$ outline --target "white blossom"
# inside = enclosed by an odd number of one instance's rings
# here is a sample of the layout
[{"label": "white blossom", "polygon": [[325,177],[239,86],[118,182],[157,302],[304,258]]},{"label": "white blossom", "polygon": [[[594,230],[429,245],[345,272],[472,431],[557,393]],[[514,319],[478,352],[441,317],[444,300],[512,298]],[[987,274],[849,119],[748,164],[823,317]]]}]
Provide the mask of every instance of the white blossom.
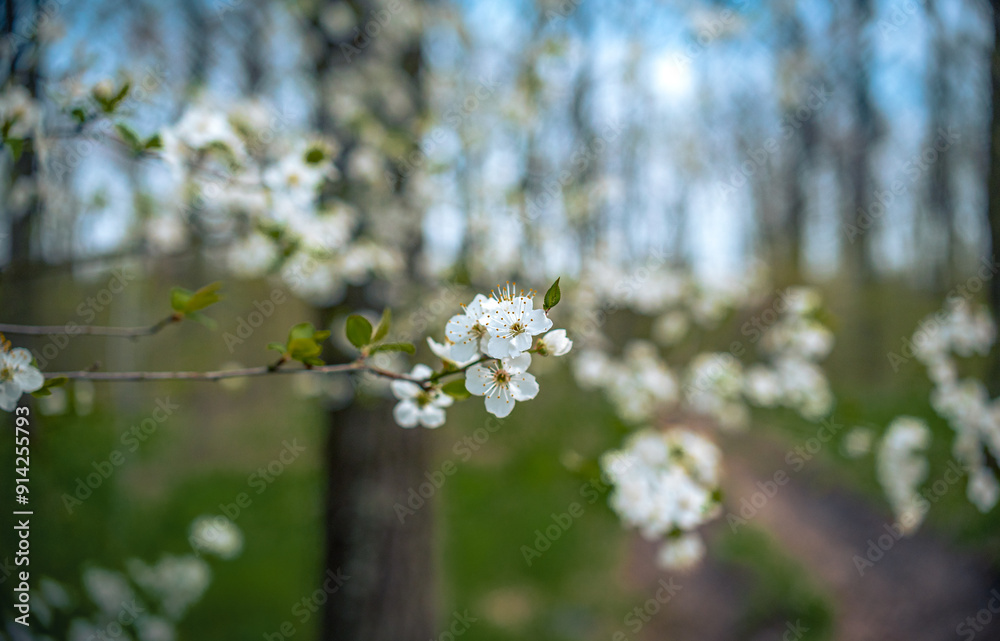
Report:
[{"label": "white blossom", "polygon": [[[390,385],[392,392],[399,401],[393,411],[393,417],[401,427],[410,428],[420,425],[429,428],[437,428],[444,424],[446,418],[444,409],[452,405],[454,399],[440,390],[435,388],[427,390],[415,382],[403,380],[394,380]],[[422,364],[417,364],[410,373],[411,378],[423,381],[429,379],[434,372],[431,368]]]},{"label": "white blossom", "polygon": [[514,358],[531,348],[534,336],[544,333],[552,327],[552,322],[542,309],[533,309],[533,296],[515,295],[511,287],[501,294],[497,303],[486,310],[487,319],[484,321],[490,336],[487,346],[487,353],[494,358]]},{"label": "white blossom", "polygon": [[465,307],[463,313],[451,317],[446,326],[446,336],[453,344],[451,353],[454,359],[461,361],[466,361],[486,352],[486,348],[491,336],[485,324],[487,313],[497,305],[496,301],[478,293],[471,303]]},{"label": "white blossom", "polygon": [[466,372],[466,388],[472,395],[485,396],[485,405],[488,412],[502,418],[510,414],[516,402],[533,399],[539,391],[539,387],[533,375],[526,372],[531,362],[531,354],[524,353],[515,358],[507,358],[485,365],[473,365]]},{"label": "white blossom", "polygon": [[15,348],[9,351],[0,351],[0,410],[13,411],[16,407],[20,396],[24,393],[31,393],[41,388],[44,384],[44,377],[39,370],[31,365],[33,355],[25,348]]},{"label": "white blossom", "polygon": [[544,356],[548,355],[555,356],[562,356],[570,352],[574,343],[567,335],[566,330],[562,329],[556,329],[548,332],[540,337],[537,342],[538,353]]}]

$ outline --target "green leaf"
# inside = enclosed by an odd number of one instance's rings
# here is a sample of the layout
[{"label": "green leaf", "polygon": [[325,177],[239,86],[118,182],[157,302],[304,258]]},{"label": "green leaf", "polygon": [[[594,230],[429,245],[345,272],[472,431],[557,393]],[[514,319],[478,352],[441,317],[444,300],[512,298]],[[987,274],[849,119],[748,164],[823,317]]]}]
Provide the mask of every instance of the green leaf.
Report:
[{"label": "green leaf", "polygon": [[80,107],[75,107],[77,108],[72,109],[71,114],[78,122],[79,124],[83,124],[88,120],[88,115],[86,111]]},{"label": "green leaf", "polygon": [[193,314],[221,300],[221,296],[217,293],[222,285],[220,281],[205,286],[194,292],[181,287],[174,287],[171,291],[171,306],[174,311],[194,318]]},{"label": "green leaf", "polygon": [[70,380],[66,377],[55,377],[46,380],[41,388],[31,393],[35,397],[51,396],[51,389],[64,385]]},{"label": "green leaf", "polygon": [[[317,331],[311,323],[305,322],[293,326],[289,333],[287,347],[281,346],[292,359],[311,365],[322,365],[323,361],[318,358],[322,351],[321,341],[329,337],[330,331]],[[277,342],[270,345],[277,346]]]},{"label": "green leaf", "polygon": [[286,351],[286,347],[284,344],[277,342],[272,342],[267,345],[267,350],[273,350],[277,351],[283,355]]},{"label": "green leaf", "polygon": [[123,123],[116,123],[115,127],[124,142],[130,147],[133,152],[141,150],[143,145],[137,133],[127,125]]},{"label": "green leaf", "polygon": [[217,321],[199,312],[187,312],[184,317],[201,324],[214,332],[218,327]]},{"label": "green leaf", "polygon": [[198,311],[207,307],[220,301],[222,297],[217,293],[222,286],[222,282],[214,282],[195,291],[188,301],[186,312],[188,313]]},{"label": "green leaf", "polygon": [[560,278],[557,278],[556,280],[548,290],[545,295],[543,305],[545,312],[557,305],[561,299],[561,293],[559,285]]},{"label": "green leaf", "polygon": [[345,332],[347,337],[351,344],[358,348],[361,348],[371,343],[373,329],[371,323],[366,319],[359,315],[352,315],[347,318]]},{"label": "green leaf", "polygon": [[184,313],[189,300],[193,294],[191,291],[181,287],[174,287],[171,291],[171,306],[174,311]]},{"label": "green leaf", "polygon": [[385,308],[379,322],[376,326],[373,334],[371,338],[371,342],[377,342],[385,338],[389,331],[391,324],[391,312],[389,308]]},{"label": "green leaf", "polygon": [[146,140],[143,146],[144,150],[157,150],[163,148],[163,144],[161,136],[159,134],[155,134]]},{"label": "green leaf", "polygon": [[449,382],[442,387],[442,391],[452,397],[458,400],[462,400],[471,396],[471,393],[466,389],[464,380],[460,379]]},{"label": "green leaf", "polygon": [[4,142],[11,150],[14,161],[18,161],[24,150],[26,141],[24,139],[12,138],[7,138]]},{"label": "green leaf", "polygon": [[400,342],[396,343],[387,343],[375,346],[371,348],[370,353],[387,352],[404,352],[410,354],[415,354],[416,348],[412,343],[404,342]]},{"label": "green leaf", "polygon": [[321,353],[322,347],[310,338],[297,338],[289,341],[288,346],[288,352],[291,358],[304,362],[308,359],[316,357]]}]

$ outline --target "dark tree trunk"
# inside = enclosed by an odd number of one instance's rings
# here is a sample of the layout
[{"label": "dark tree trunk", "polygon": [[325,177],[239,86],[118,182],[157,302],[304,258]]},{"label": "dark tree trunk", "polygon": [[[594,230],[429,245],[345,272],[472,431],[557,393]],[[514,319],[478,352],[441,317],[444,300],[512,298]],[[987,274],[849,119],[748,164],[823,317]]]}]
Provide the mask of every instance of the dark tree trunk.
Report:
[{"label": "dark tree trunk", "polygon": [[[320,639],[327,641],[424,641],[435,636],[433,533],[433,509],[429,501],[412,514],[397,514],[396,503],[406,505],[408,491],[426,481],[424,473],[430,469],[429,435],[423,428],[405,430],[394,423],[389,400],[365,398],[361,394],[348,408],[330,411],[326,451],[327,488],[324,520],[326,532],[324,578],[331,572],[349,577],[325,605]],[[342,143],[345,155],[350,153],[356,142],[351,131],[330,119],[330,91],[336,91],[338,71],[366,64],[367,58],[381,53],[372,49],[389,44],[387,39],[376,39],[358,55],[346,57],[342,45],[357,53],[366,45],[349,35],[342,41],[332,38],[320,23],[321,6],[311,20],[310,31],[318,44],[314,66],[318,90],[314,123],[317,130],[334,136]],[[422,53],[418,37],[394,53],[393,61],[410,76],[414,102],[421,106],[420,83]],[[373,17],[372,6],[364,0],[349,0],[360,26]],[[352,290],[347,303],[353,310],[374,305],[363,290]],[[337,196],[364,208],[363,195],[356,198],[349,188]],[[407,123],[389,122],[386,127],[402,130]],[[419,3],[409,3],[406,11],[419,11]],[[402,179],[396,183],[397,192],[402,190]]]},{"label": "dark tree trunk", "polygon": [[[992,260],[996,261],[1000,248],[1000,0],[991,0],[994,35],[994,43],[991,53],[990,67],[991,71],[991,98],[992,110],[989,135],[990,141],[988,172],[988,202],[987,221],[990,229],[991,251]],[[991,308],[994,318],[1000,319],[1000,275],[995,275],[990,281]],[[994,394],[1000,392],[1000,349],[994,348],[993,366],[989,382],[989,386]]]},{"label": "dark tree trunk", "polygon": [[425,640],[434,637],[432,590],[434,573],[432,549],[432,505],[428,502],[412,514],[395,511],[395,503],[407,506],[408,488],[416,488],[424,481],[425,464],[429,460],[427,434],[423,429],[404,430],[393,423],[387,403],[381,403],[377,409],[355,404],[331,415],[326,457],[328,466],[327,523],[327,567],[348,577],[326,611],[323,639],[330,641],[388,641]]}]

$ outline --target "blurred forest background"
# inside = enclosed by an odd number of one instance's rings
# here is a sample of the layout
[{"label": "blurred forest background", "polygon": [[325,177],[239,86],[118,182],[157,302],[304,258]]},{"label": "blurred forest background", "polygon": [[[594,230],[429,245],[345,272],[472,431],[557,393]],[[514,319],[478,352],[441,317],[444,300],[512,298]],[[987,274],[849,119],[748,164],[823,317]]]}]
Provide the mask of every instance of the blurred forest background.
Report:
[{"label": "blurred forest background", "polygon": [[[76,337],[44,369],[215,369],[222,363],[266,363],[263,346],[303,319],[338,329],[349,312],[393,306],[404,339],[441,338],[445,320],[473,295],[510,279],[541,290],[558,277],[578,283],[607,268],[627,272],[652,262],[687,268],[704,282],[725,284],[764,263],[775,289],[805,282],[822,291],[837,344],[825,367],[836,397],[835,421],[880,431],[899,413],[926,418],[932,429],[931,480],[949,463],[949,428],[929,405],[930,385],[919,364],[890,362],[922,318],[988,264],[992,269],[970,298],[1000,309],[992,258],[1000,230],[1000,122],[991,115],[1000,91],[997,8],[982,0],[675,1],[169,0],[5,0],[0,84],[25,86],[50,122],[48,137],[17,155],[1,151],[0,322],[54,325],[71,321],[128,326],[151,323],[168,313],[169,288],[225,280],[225,308],[212,309],[218,331],[187,323],[138,342]],[[381,387],[296,376],[255,379],[234,387],[176,382],[75,385],[35,413],[32,471],[34,573],[71,586],[69,600],[82,604],[81,571],[188,551],[187,526],[198,515],[216,515],[248,490],[253,500],[234,520],[246,539],[239,558],[211,563],[213,583],[177,629],[177,639],[445,639],[457,611],[478,618],[465,635],[475,639],[777,639],[800,620],[809,639],[944,639],[985,606],[1000,583],[997,513],[980,514],[958,490],[944,495],[917,536],[900,541],[876,568],[860,577],[851,561],[891,520],[870,459],[848,458],[838,439],[747,529],[733,534],[723,518],[709,527],[709,557],[667,607],[634,630],[626,616],[659,589],[650,547],[621,526],[603,500],[588,510],[542,559],[527,566],[519,550],[579,496],[580,480],[563,463],[619,446],[625,427],[607,400],[577,388],[563,362],[547,368],[538,399],[521,407],[466,458],[462,443],[488,420],[479,403],[463,405],[436,431],[399,429]],[[318,136],[331,140],[338,182],[327,197],[350,205],[367,242],[384,249],[359,276],[286,298],[252,337],[234,347],[224,339],[279,286],[268,276],[232,279],[234,193],[216,199],[208,183],[176,181],[169,163],[129,151],[120,129],[94,130],[59,115],[99,82],[115,91],[127,81],[132,91],[114,117],[143,139],[177,122],[193,105],[206,110],[254,109],[277,137]],[[776,409],[757,418],[748,433],[725,437],[727,495],[742,497],[784,464],[785,452],[816,433],[816,426]],[[167,397],[180,406],[80,507],[67,510],[64,497]],[[449,460],[459,471],[402,524],[392,506]],[[294,608],[338,568],[352,578],[307,616]],[[250,476],[276,459],[291,441],[305,449],[257,494]],[[618,344],[645,330],[644,320],[622,310],[603,329]],[[81,315],[81,305],[110,286],[116,269],[133,279],[107,304]],[[1000,358],[975,358],[968,367],[1000,392]],[[2,617],[11,619],[9,576],[3,572]],[[11,552],[11,515],[1,515],[5,556]],[[0,441],[7,489],[13,442]],[[1000,638],[1000,626],[986,625],[976,638]],[[30,638],[9,622],[1,638]],[[41,351],[50,340],[39,336],[22,344]],[[346,358],[343,345],[329,348],[328,361]],[[51,624],[75,641],[66,619]]]}]

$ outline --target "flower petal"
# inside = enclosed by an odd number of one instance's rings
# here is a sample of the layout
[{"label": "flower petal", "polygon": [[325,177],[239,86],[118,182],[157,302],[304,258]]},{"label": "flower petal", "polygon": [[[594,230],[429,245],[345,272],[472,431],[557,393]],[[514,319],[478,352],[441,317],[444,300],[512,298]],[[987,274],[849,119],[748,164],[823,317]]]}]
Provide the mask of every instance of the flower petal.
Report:
[{"label": "flower petal", "polygon": [[472,394],[479,396],[485,395],[487,391],[493,384],[493,371],[479,365],[474,365],[466,371],[465,387]]},{"label": "flower petal", "polygon": [[[512,348],[517,350],[519,352],[523,352],[531,348],[532,342],[532,336],[526,332],[513,337],[511,341]],[[512,356],[516,356],[512,349]]]},{"label": "flower petal", "polygon": [[403,400],[415,398],[420,393],[421,389],[418,385],[412,382],[403,380],[395,380],[390,383],[390,388],[396,398]]},{"label": "flower petal", "polygon": [[410,373],[411,376],[417,379],[425,380],[433,376],[434,370],[425,364],[418,364],[413,367]]},{"label": "flower petal", "polygon": [[13,378],[15,383],[20,387],[22,391],[28,393],[33,392],[39,389],[44,385],[45,379],[41,372],[35,368],[27,365],[25,368],[15,373]]},{"label": "flower petal", "polygon": [[463,314],[453,316],[446,325],[445,336],[454,343],[459,343],[468,339],[471,335],[471,328],[475,325],[476,321],[468,316]]},{"label": "flower petal", "polygon": [[507,417],[511,412],[515,403],[511,397],[508,388],[501,386],[496,386],[486,397],[485,402],[486,410],[499,418]]},{"label": "flower petal", "polygon": [[414,428],[418,423],[420,410],[416,404],[409,400],[403,400],[394,407],[393,412],[393,416],[395,420],[401,427],[408,428]]},{"label": "flower petal", "polygon": [[494,358],[502,359],[504,358],[509,358],[512,347],[511,343],[507,338],[495,337],[489,340],[487,348],[488,355]]},{"label": "flower petal", "polygon": [[552,327],[553,323],[545,314],[543,310],[532,310],[527,316],[527,320],[526,325],[529,332],[533,335],[539,334],[548,330]]},{"label": "flower petal", "polygon": [[524,401],[532,399],[536,396],[539,390],[539,386],[535,378],[531,373],[526,373],[514,374],[509,381],[509,385],[513,398],[518,401]]},{"label": "flower petal", "polygon": [[444,424],[446,419],[445,411],[441,408],[434,405],[427,405],[421,409],[419,418],[420,424],[427,428],[437,428]]},{"label": "flower petal", "polygon": [[504,361],[503,368],[511,374],[515,374],[525,372],[531,364],[531,355],[526,352],[518,355],[517,357]]}]

